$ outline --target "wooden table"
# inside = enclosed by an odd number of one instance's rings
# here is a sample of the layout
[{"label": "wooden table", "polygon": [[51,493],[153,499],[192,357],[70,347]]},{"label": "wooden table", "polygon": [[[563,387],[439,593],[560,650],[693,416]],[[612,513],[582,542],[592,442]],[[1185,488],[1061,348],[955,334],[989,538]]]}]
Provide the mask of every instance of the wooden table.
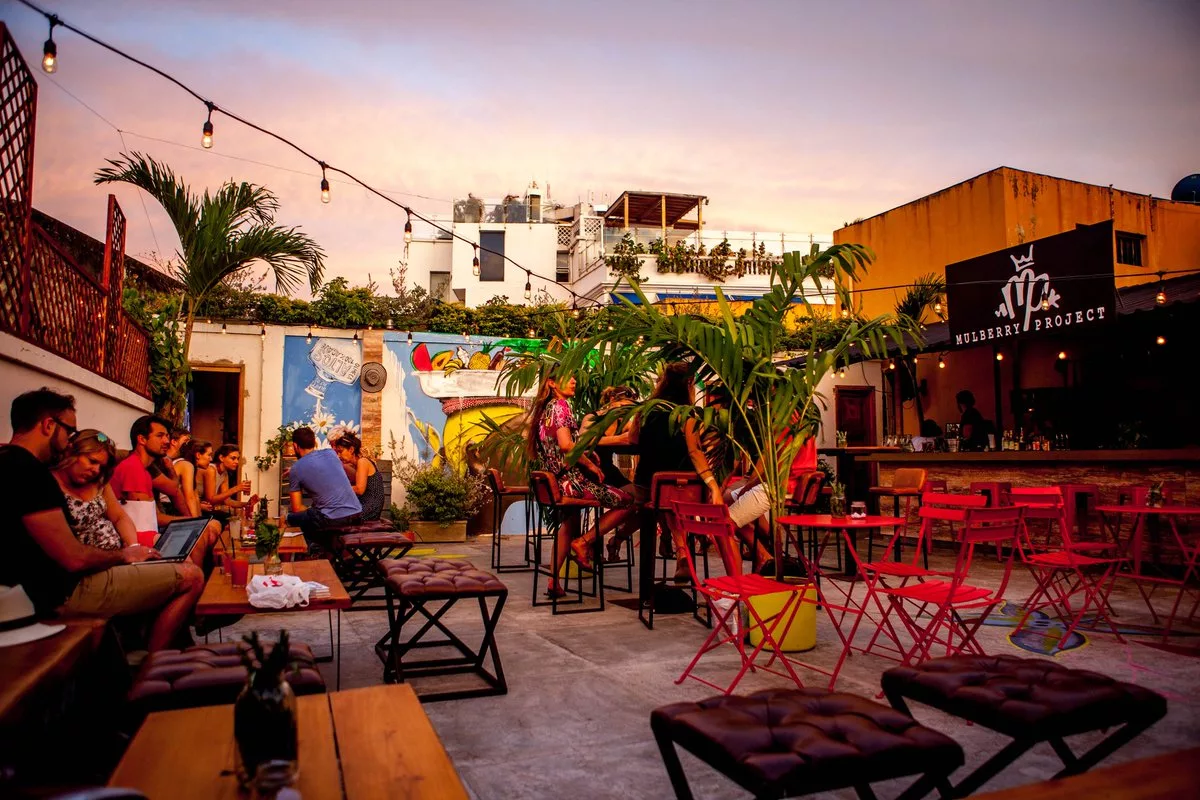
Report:
[{"label": "wooden table", "polygon": [[[466,800],[467,792],[412,688],[405,684],[392,684],[297,698],[300,772],[296,787],[304,798],[342,798],[352,800],[394,797],[415,800]],[[239,798],[234,767],[233,705],[226,705],[152,713],[143,724],[110,779],[109,786],[137,789],[152,798],[169,797],[179,800],[210,798]]]},{"label": "wooden table", "polygon": [[1055,780],[1050,780],[977,796],[977,800],[1101,800],[1105,798],[1121,798],[1127,800],[1142,798],[1181,798],[1196,795],[1195,765],[1200,762],[1200,748],[1187,750],[1092,770],[1083,774]]},{"label": "wooden table", "polygon": [[[228,569],[223,573],[213,571],[198,602],[195,611],[196,616],[217,615],[247,615],[263,613],[290,613],[320,611],[327,611],[330,617],[331,656],[317,659],[323,661],[336,660],[336,682],[340,688],[340,631],[341,611],[351,606],[351,598],[338,578],[330,562],[322,559],[305,561],[287,562],[283,564],[283,574],[294,575],[305,581],[319,582],[329,587],[329,595],[311,598],[308,606],[280,609],[260,609],[250,605],[245,587],[234,587]],[[263,564],[251,564],[249,577],[263,573]],[[335,645],[333,620],[335,611],[337,622],[337,636]]]},{"label": "wooden table", "polygon": [[100,618],[77,618],[51,621],[46,624],[66,624],[65,629],[51,636],[23,644],[0,648],[0,725],[5,729],[18,728],[29,712],[44,709],[47,705],[46,694],[65,682],[81,662],[97,650],[103,637],[107,620]]}]

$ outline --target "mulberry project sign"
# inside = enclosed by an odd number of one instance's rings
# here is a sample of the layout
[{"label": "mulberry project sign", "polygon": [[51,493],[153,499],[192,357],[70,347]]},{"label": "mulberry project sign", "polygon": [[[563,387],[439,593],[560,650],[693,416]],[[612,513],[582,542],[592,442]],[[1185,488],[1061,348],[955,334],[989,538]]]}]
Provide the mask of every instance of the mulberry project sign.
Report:
[{"label": "mulberry project sign", "polygon": [[1110,321],[1114,315],[1113,226],[1111,220],[1023,244],[946,266],[946,277],[950,335],[955,346],[967,346],[1046,333],[1061,333]]}]

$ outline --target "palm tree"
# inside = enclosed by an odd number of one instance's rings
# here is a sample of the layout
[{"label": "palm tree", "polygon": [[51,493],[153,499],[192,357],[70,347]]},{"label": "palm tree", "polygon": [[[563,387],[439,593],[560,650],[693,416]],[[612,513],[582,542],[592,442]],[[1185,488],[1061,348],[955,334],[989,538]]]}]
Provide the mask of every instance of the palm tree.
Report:
[{"label": "palm tree", "polygon": [[[297,228],[277,225],[274,220],[280,202],[269,189],[246,182],[227,182],[212,193],[194,194],[168,166],[138,152],[107,160],[108,166],[100,169],[93,178],[97,184],[123,182],[137,186],[159,202],[171,221],[181,242],[173,272],[184,288],[181,314],[184,320],[183,357],[186,365],[196,313],[203,300],[222,282],[256,262],[265,262],[273,273],[277,289],[288,294],[298,288],[306,277],[313,292],[321,285],[324,253],[317,243]],[[177,419],[183,409],[168,407],[163,412]]]},{"label": "palm tree", "polygon": [[[679,427],[688,416],[719,429],[746,460],[761,465],[761,475],[770,503],[777,573],[782,573],[782,536],[774,522],[783,512],[789,467],[806,440],[817,432],[824,400],[818,389],[823,377],[852,358],[884,355],[889,338],[904,348],[904,335],[916,337],[918,331],[906,320],[880,317],[868,320],[852,319],[833,343],[818,344],[818,325],[809,326],[812,335],[804,365],[789,370],[776,367],[774,357],[785,334],[784,323],[798,305],[812,318],[821,313],[810,302],[804,288],[821,285],[818,278],[833,275],[834,290],[844,306],[850,306],[849,285],[872,259],[870,251],[860,245],[837,245],[816,254],[788,253],[773,270],[770,290],[736,318],[720,287],[715,288],[720,314],[717,319],[671,314],[648,301],[634,278],[628,280],[638,302],[621,297],[624,312],[611,314],[613,330],[595,331],[558,355],[554,369],[576,376],[584,374],[596,351],[618,342],[633,352],[626,357],[633,362],[648,356],[658,361],[685,361],[692,365],[698,382],[724,385],[732,397],[728,410],[671,405],[653,399],[610,414],[613,419],[643,417],[656,407],[668,407],[673,423]],[[796,432],[789,440],[779,436],[786,429]],[[577,449],[588,446],[584,436]]]},{"label": "palm tree", "polygon": [[[894,313],[897,320],[909,328],[923,329],[926,312],[940,302],[946,291],[945,277],[930,273],[916,278],[903,296],[898,299]],[[917,378],[915,363],[910,364],[907,360],[901,360],[914,388],[914,396],[918,417],[918,433],[922,435],[924,416],[920,388]]]}]

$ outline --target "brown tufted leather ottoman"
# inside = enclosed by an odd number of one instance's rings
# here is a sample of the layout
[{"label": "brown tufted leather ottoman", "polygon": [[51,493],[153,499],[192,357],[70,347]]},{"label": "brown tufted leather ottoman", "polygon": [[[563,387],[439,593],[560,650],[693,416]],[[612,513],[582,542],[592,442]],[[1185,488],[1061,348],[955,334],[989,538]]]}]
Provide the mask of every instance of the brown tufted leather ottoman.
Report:
[{"label": "brown tufted leather ottoman", "polygon": [[676,703],[656,709],[651,715],[651,724],[677,798],[691,800],[692,796],[674,745],[678,744],[759,798],[783,798],[854,786],[860,797],[873,797],[870,783],[901,777],[920,776],[900,797],[919,798],[936,788],[945,796],[950,788],[948,776],[965,762],[962,748],[951,738],[916,723],[910,716],[855,695],[814,688],[759,691],[748,696],[718,696],[699,702]]},{"label": "brown tufted leather ottoman", "polygon": [[[1088,671],[1067,668],[1045,659],[998,656],[963,655],[926,661],[918,666],[900,666],[885,671],[881,679],[884,691],[894,708],[908,713],[905,697],[1012,737],[1013,741],[954,787],[956,796],[965,796],[972,793],[1039,742],[1048,742],[1066,766],[1055,778],[1085,772],[1165,716],[1167,708],[1165,698],[1151,690]],[[1077,758],[1063,740],[1065,736],[1115,727],[1119,728],[1089,751]]]},{"label": "brown tufted leather ottoman", "polygon": [[[128,696],[131,730],[136,728],[148,713],[164,710],[234,703],[245,684],[248,673],[241,660],[241,653],[247,646],[239,641],[192,646],[184,650],[162,650],[149,654],[143,662]],[[312,651],[306,644],[291,643],[289,648],[291,669],[287,675],[287,680],[296,695],[324,693],[326,689],[324,680],[316,668]]]},{"label": "brown tufted leather ottoman", "polygon": [[332,531],[332,546],[336,557],[333,563],[341,581],[350,595],[352,604],[348,611],[380,610],[385,608],[385,597],[379,563],[386,559],[398,559],[404,557],[414,544],[412,533],[397,531],[390,521],[376,520]]},{"label": "brown tufted leather ottoman", "polygon": [[[376,653],[384,665],[384,682],[401,682],[414,678],[463,673],[474,674],[484,681],[485,687],[419,693],[422,701],[507,694],[507,685],[495,640],[495,632],[508,592],[507,587],[493,574],[477,569],[469,561],[408,557],[383,560],[379,566],[386,591],[389,631],[375,644]],[[443,618],[458,601],[477,599],[484,628],[478,649],[473,649],[449,628]],[[457,650],[458,655],[415,660],[408,656],[417,648],[436,648]],[[402,627],[419,614],[421,626],[406,639]],[[425,637],[436,629],[445,637],[430,641]],[[484,664],[490,655],[492,671]]]}]

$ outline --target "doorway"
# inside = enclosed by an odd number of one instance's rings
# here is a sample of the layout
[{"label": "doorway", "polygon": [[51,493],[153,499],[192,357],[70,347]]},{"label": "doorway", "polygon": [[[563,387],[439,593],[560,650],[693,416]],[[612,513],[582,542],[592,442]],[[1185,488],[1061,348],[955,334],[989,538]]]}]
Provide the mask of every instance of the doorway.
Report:
[{"label": "doorway", "polygon": [[835,386],[834,390],[835,396],[835,429],[846,433],[847,446],[876,446],[875,397],[874,386]]},{"label": "doorway", "polygon": [[189,403],[189,425],[193,438],[212,442],[215,448],[227,443],[241,446],[240,438],[243,414],[243,373],[241,367],[193,366],[192,396]]}]

